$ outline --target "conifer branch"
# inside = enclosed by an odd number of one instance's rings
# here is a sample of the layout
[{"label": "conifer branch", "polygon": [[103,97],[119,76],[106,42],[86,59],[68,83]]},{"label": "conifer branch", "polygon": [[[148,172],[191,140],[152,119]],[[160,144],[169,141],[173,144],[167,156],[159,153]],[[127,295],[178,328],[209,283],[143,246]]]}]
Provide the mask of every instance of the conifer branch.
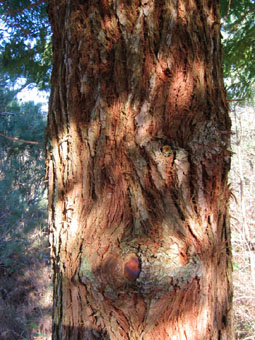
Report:
[{"label": "conifer branch", "polygon": [[11,140],[15,142],[20,142],[30,144],[41,145],[45,144],[43,142],[31,141],[20,139],[16,137],[13,137],[7,136],[4,134],[0,132],[0,136],[1,136],[7,139]]},{"label": "conifer branch", "polygon": [[[46,1],[44,0],[40,0],[36,1],[37,2],[31,4],[24,8],[14,9],[16,10],[10,10],[4,13],[6,15],[10,15],[18,13],[22,13],[24,10],[28,10],[39,5],[44,2]],[[7,7],[6,5],[5,7]]]},{"label": "conifer branch", "polygon": [[227,99],[228,102],[241,102],[247,100],[244,98],[240,98],[236,99]]}]

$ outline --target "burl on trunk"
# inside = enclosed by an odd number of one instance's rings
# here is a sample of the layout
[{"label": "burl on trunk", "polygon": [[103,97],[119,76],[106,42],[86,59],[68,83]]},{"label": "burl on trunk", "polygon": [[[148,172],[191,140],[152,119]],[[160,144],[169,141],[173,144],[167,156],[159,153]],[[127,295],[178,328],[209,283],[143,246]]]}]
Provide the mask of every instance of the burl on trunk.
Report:
[{"label": "burl on trunk", "polygon": [[48,10],[53,32],[53,61],[52,88],[47,133],[47,155],[49,190],[49,214],[50,236],[54,273],[54,312],[53,339],[64,340],[100,339],[159,340],[232,340],[231,309],[232,288],[231,279],[231,251],[228,212],[228,199],[227,174],[230,162],[229,143],[230,124],[221,68],[219,1],[201,0],[61,0],[50,0]]}]

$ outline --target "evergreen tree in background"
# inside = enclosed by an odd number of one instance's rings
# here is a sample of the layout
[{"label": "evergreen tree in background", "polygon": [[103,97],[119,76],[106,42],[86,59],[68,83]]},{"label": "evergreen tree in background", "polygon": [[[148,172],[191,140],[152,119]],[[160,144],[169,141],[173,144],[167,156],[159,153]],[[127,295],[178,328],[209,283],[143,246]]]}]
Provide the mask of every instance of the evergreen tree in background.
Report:
[{"label": "evergreen tree in background", "polygon": [[22,89],[35,86],[40,89],[49,89],[49,82],[51,66],[51,49],[49,24],[46,10],[47,2],[43,1],[13,1],[3,0],[0,6],[0,118],[0,151],[1,155],[0,168],[1,206],[0,211],[0,252],[1,264],[9,270],[13,270],[15,264],[20,263],[17,258],[29,243],[26,233],[45,226],[46,211],[44,171],[44,138],[46,119],[41,110],[40,105],[36,105],[32,102],[21,104],[14,98]]},{"label": "evergreen tree in background", "polygon": [[36,228],[45,226],[46,209],[44,191],[45,191],[44,174],[44,129],[46,120],[41,111],[40,105],[36,105],[32,102],[22,104],[18,103],[13,94],[2,82],[0,86],[0,106],[2,109],[0,113],[0,191],[1,195],[0,218],[0,261],[3,266],[13,270],[17,263],[17,258],[28,244],[26,234]]},{"label": "evergreen tree in background", "polygon": [[34,84],[40,89],[49,89],[49,81],[51,69],[51,53],[50,28],[46,9],[47,5],[47,1],[33,1],[27,0],[19,1],[5,0],[1,1],[0,12],[1,23],[0,34],[0,74],[8,79],[9,84],[15,82],[19,79],[25,80],[25,85]]},{"label": "evergreen tree in background", "polygon": [[229,97],[234,98],[245,98],[249,99],[254,96],[255,86],[255,65],[254,61],[255,57],[255,22],[254,18],[255,8],[255,4],[254,0],[230,0],[226,1],[221,0],[222,27],[222,32],[224,37],[223,41],[224,49],[224,74],[226,79],[226,85]]},{"label": "evergreen tree in background", "polygon": [[[100,107],[104,100],[97,102],[96,98],[108,94],[111,104],[114,100],[125,114],[124,121],[130,118],[127,113],[130,102],[125,103],[125,95],[117,100],[116,93],[119,94],[123,91],[136,92],[140,85],[139,74],[136,78],[136,70],[133,69],[134,77],[129,79],[130,73],[127,72],[127,83],[117,83],[110,94],[109,89],[98,87],[96,91],[92,84],[92,77],[79,79],[80,88],[73,83],[81,69],[75,64],[80,57],[76,57],[74,51],[82,48],[76,40],[77,37],[82,40],[80,30],[85,31],[93,38],[87,48],[92,55],[89,71],[97,81],[97,77],[100,78],[98,83],[111,83],[113,74],[107,78],[108,69],[114,55],[119,57],[119,68],[115,69],[116,74],[122,70],[122,64],[127,56],[119,53],[118,47],[112,55],[102,52],[109,43],[115,45],[117,36],[121,31],[123,44],[119,49],[122,50],[124,42],[131,33],[127,23],[129,20],[133,28],[138,22],[132,22],[131,14],[127,14],[126,4],[134,2],[116,1],[122,4],[115,14],[120,20],[119,31],[113,26],[111,29],[107,26],[111,20],[106,20],[100,35],[94,35],[101,17],[114,16],[105,3],[101,8],[97,2],[90,8],[91,14],[83,13],[84,2],[74,1],[68,12],[62,2],[50,1],[52,27],[55,28],[55,37],[62,37],[58,40],[54,38],[55,71],[52,85],[51,113],[48,127],[48,159],[52,176],[50,185],[50,211],[53,224],[57,231],[53,237],[52,250],[55,257],[55,284],[54,336],[76,338],[84,336],[84,339],[98,337],[99,334],[102,338],[121,336],[124,338],[126,334],[137,334],[142,331],[133,326],[136,322],[135,312],[137,317],[143,316],[147,307],[147,321],[150,321],[149,327],[143,319],[144,336],[155,337],[153,332],[161,329],[162,340],[165,336],[163,327],[153,321],[154,315],[159,313],[152,309],[145,297],[140,295],[131,287],[136,277],[134,275],[140,275],[141,268],[144,268],[144,258],[149,255],[141,248],[147,244],[143,243],[137,253],[133,254],[137,250],[133,244],[129,245],[133,252],[128,259],[117,255],[116,249],[112,250],[111,257],[105,260],[96,269],[89,266],[93,262],[88,247],[81,243],[74,259],[76,249],[66,239],[66,225],[70,226],[73,218],[73,231],[76,227],[82,240],[85,234],[81,224],[77,227],[79,211],[75,209],[77,216],[72,215],[72,203],[77,204],[77,198],[82,191],[78,190],[80,178],[84,175],[80,167],[83,164],[82,170],[87,167],[87,172],[92,171],[91,192],[84,192],[82,198],[86,197],[91,204],[104,195],[97,187],[107,187],[108,184],[112,187],[114,182],[118,187],[120,179],[127,184],[130,202],[128,206],[132,212],[127,209],[121,216],[123,224],[128,214],[136,221],[138,215],[138,220],[145,205],[142,202],[151,202],[151,209],[147,210],[149,217],[147,222],[159,220],[158,211],[153,210],[153,202],[157,201],[158,187],[151,188],[147,180],[139,186],[139,178],[146,167],[152,171],[156,161],[149,161],[153,151],[147,146],[148,141],[144,141],[142,153],[140,149],[128,150],[128,140],[132,140],[132,135],[125,136],[126,140],[121,146],[129,162],[135,164],[137,171],[130,175],[130,167],[125,178],[118,177],[117,171],[109,166],[109,162],[100,156],[105,153],[100,151],[110,134],[102,132],[97,124],[99,119],[103,126],[105,122],[100,114],[97,121],[97,109],[102,113],[105,108]],[[0,76],[4,79],[3,86],[1,87],[0,108],[1,159],[0,163],[0,188],[2,192],[3,208],[0,210],[1,236],[0,236],[0,255],[6,261],[3,266],[10,268],[8,261],[13,261],[12,258],[17,248],[16,245],[24,246],[23,240],[24,234],[43,220],[44,213],[41,211],[41,198],[43,194],[42,173],[43,173],[43,149],[41,144],[26,143],[25,141],[43,142],[43,127],[45,123],[38,107],[35,106],[32,103],[21,105],[12,98],[20,90],[29,85],[38,87],[39,89],[49,89],[52,52],[51,52],[51,33],[47,14],[48,1],[20,1],[3,0],[0,7],[1,22],[0,35]],[[220,213],[218,232],[222,228],[223,232],[219,234],[214,240],[212,234],[208,233],[209,246],[206,248],[215,252],[215,258],[218,256],[219,270],[224,277],[224,288],[229,284],[229,273],[225,275],[225,270],[229,264],[230,256],[227,214],[223,204],[218,204],[213,198],[217,195],[221,196],[227,195],[226,183],[226,165],[222,157],[214,168],[220,167],[218,173],[222,174],[221,180],[216,175],[213,177],[213,170],[208,170],[208,161],[206,154],[205,159],[200,159],[203,170],[200,178],[195,170],[199,161],[196,158],[196,148],[189,143],[196,138],[196,129],[198,130],[202,120],[211,119],[214,111],[213,100],[219,100],[219,107],[222,105],[221,118],[218,121],[221,124],[221,131],[230,132],[227,118],[223,123],[224,112],[226,113],[226,105],[221,104],[225,102],[224,95],[222,100],[219,99],[222,92],[220,68],[214,62],[213,78],[218,80],[215,82],[217,90],[215,93],[209,78],[204,78],[207,83],[207,90],[210,88],[210,94],[207,92],[207,108],[204,106],[203,98],[198,95],[198,91],[191,100],[197,101],[197,105],[202,108],[200,113],[197,113],[190,132],[187,128],[185,138],[180,137],[177,132],[169,137],[165,135],[159,149],[162,153],[165,149],[163,147],[170,147],[170,153],[177,165],[180,162],[180,151],[185,148],[183,155],[185,159],[186,147],[189,152],[195,153],[187,158],[186,167],[189,161],[193,182],[190,185],[190,192],[193,190],[194,194],[190,203],[199,217],[199,212],[195,205],[199,206],[199,192],[203,191],[203,185],[212,193],[208,198],[207,212],[201,213],[200,216],[208,221],[208,226],[213,224],[213,217],[208,215],[211,206],[216,212],[219,205],[224,209]],[[255,67],[253,61],[255,53],[254,48],[254,0],[221,0],[224,69],[229,98],[253,98]],[[114,298],[114,291],[105,290],[101,287],[92,292],[91,284],[94,275],[101,276],[101,282],[108,288],[115,287],[108,275],[109,270],[115,270],[116,262],[113,256],[127,260],[124,267],[125,280],[132,281],[129,287],[133,291],[129,295],[129,301],[124,301],[123,309]],[[204,332],[206,340],[210,335],[213,339],[231,339],[231,308],[230,306],[231,284],[227,293],[215,298],[220,304],[219,309],[215,307],[215,319]],[[204,29],[204,36],[199,26],[194,25],[194,30],[201,41],[206,40],[211,49],[206,55],[209,56],[211,52],[217,54],[220,61],[218,46],[219,46],[219,18],[210,26],[211,37]],[[204,27],[211,25],[209,17],[207,22],[204,20],[208,12],[202,8],[210,7],[211,2],[196,1],[197,7],[193,14],[185,9],[188,2],[180,1],[181,7],[184,7],[177,13],[184,19],[182,9],[187,12],[186,25],[194,23],[193,20],[202,20]],[[159,37],[164,37],[166,27],[165,24],[159,25],[156,34],[149,24],[143,29],[147,33],[144,39],[147,44],[145,47],[150,46],[150,52],[161,48]],[[176,215],[182,222],[189,214],[180,203],[185,198],[181,190],[171,192],[178,202]],[[185,245],[192,243],[192,239],[199,238],[190,227],[191,233],[189,240],[184,242],[184,248],[179,251],[179,256],[189,263],[190,257],[195,254]],[[118,128],[121,125],[115,118],[111,121],[111,112],[108,106],[109,114],[108,116],[112,125],[117,128],[111,141],[114,144],[120,143],[115,138],[117,134],[116,131],[121,134],[124,131]],[[183,310],[178,311],[180,319],[179,335],[189,327],[185,323],[188,318]],[[66,20],[75,25],[66,28],[66,35],[61,35],[65,20],[62,27],[58,27],[57,17],[63,20],[63,12]],[[71,149],[79,152],[84,148],[88,150],[83,160],[70,152]],[[110,142],[105,144],[106,155],[115,155],[115,149]],[[81,117],[89,107],[95,109],[91,120]],[[206,129],[208,136],[218,129],[205,125],[202,129],[206,139]],[[148,105],[143,101],[147,93],[138,97],[144,114]],[[170,69],[166,69],[162,77],[168,77],[172,85],[174,81]],[[98,236],[96,240],[104,239],[100,236],[100,228],[104,228],[97,219],[93,223],[98,224]],[[75,168],[69,178],[69,170],[77,162],[77,169],[80,169],[78,177]],[[79,146],[79,139],[87,138],[88,145]],[[84,104],[87,101],[81,95],[83,93],[89,94],[90,101],[87,106]],[[72,57],[65,59],[65,65],[69,65],[64,72],[64,66],[61,66],[64,59],[64,53]],[[104,310],[107,310],[111,302],[112,312],[109,319]],[[201,256],[200,260],[203,261],[205,266],[214,266],[213,262],[208,262]],[[188,50],[192,44],[196,45],[195,33],[187,47]],[[132,44],[135,45],[135,38],[129,41],[129,45],[124,47],[132,50]],[[221,136],[224,140],[220,147],[223,153],[228,142]],[[71,295],[75,308],[68,310],[67,306],[72,305],[68,299]],[[163,308],[159,308],[162,311],[162,319],[169,321],[167,311],[163,314]],[[110,216],[112,212],[112,220],[116,217],[109,207],[109,214],[107,215],[105,208],[103,216]],[[181,305],[181,298],[178,305],[178,298],[173,298],[172,306]],[[218,249],[217,237],[221,237],[223,248]],[[125,65],[135,65],[136,60],[131,58]],[[91,163],[89,158],[86,164],[81,163],[87,158],[92,149]],[[172,148],[169,146],[169,139],[171,136],[175,147]],[[70,71],[73,65],[76,65],[76,75]],[[69,123],[72,122],[72,134],[66,133],[70,127]],[[129,262],[136,270],[130,274]],[[145,119],[136,111],[138,121]],[[99,146],[93,136],[101,137]],[[73,255],[69,258],[68,248],[73,249]],[[122,279],[116,269],[116,276],[120,283]],[[126,310],[132,310],[132,317],[126,315]],[[96,302],[103,312],[100,315],[96,307]],[[121,243],[127,242],[128,236],[124,235]],[[132,186],[134,177],[139,188]],[[94,13],[94,6],[100,7],[100,11]],[[201,253],[204,253],[201,244],[198,242],[196,250],[201,246]],[[105,32],[110,32],[106,40],[103,39]],[[189,302],[189,293],[182,299]],[[154,32],[155,46],[152,38],[147,39]],[[179,88],[180,97],[186,91]],[[177,104],[175,108],[180,114],[181,108]],[[85,59],[80,62],[82,67],[87,63]],[[57,221],[58,217],[63,213],[63,220]],[[200,11],[200,19],[196,19],[196,13]],[[183,245],[182,240],[177,240],[178,246]],[[111,131],[108,124],[102,128]],[[161,195],[161,201],[167,198],[167,195]],[[137,197],[143,197],[138,206]],[[157,10],[167,2],[163,0]],[[59,257],[64,264],[63,267],[59,264]],[[80,100],[78,104],[72,101],[78,98]],[[75,199],[72,201],[72,193],[76,193]],[[154,266],[153,258],[148,266]],[[86,15],[90,18],[85,26]],[[149,87],[153,85],[148,81],[145,84]],[[161,16],[162,22],[165,17],[164,11]],[[72,156],[74,161],[72,165],[69,164]],[[84,284],[86,285],[87,293],[83,291]],[[205,58],[205,65],[211,62]],[[85,309],[84,321],[81,316]],[[120,223],[118,231],[124,226]],[[98,47],[103,40],[104,44],[99,48]],[[187,185],[182,189],[187,192]],[[123,193],[123,200],[128,198]],[[58,182],[59,178],[63,179],[62,183]],[[81,325],[87,322],[86,328]],[[95,52],[97,48],[99,52],[97,56]],[[87,211],[86,218],[91,213]],[[60,186],[63,191],[56,189]],[[61,203],[65,207],[61,210]],[[153,230],[153,223],[149,226]],[[61,239],[62,245],[57,242]],[[59,74],[56,69],[60,67]],[[92,105],[94,97],[95,106]],[[87,229],[88,237],[91,235]],[[132,230],[127,230],[132,235]],[[95,310],[90,305],[91,301]],[[80,309],[81,313],[75,314]],[[171,24],[168,28],[171,32]],[[218,134],[215,141],[218,142]],[[117,157],[115,160],[117,163],[119,160]],[[108,175],[114,172],[112,177]],[[106,178],[110,178],[110,184]],[[104,61],[108,58],[109,63]],[[153,100],[151,96],[148,101]],[[79,111],[82,107],[83,113]],[[208,146],[210,141],[206,140]],[[59,206],[56,201],[58,197]],[[173,213],[175,208],[171,207]],[[204,51],[201,50],[201,57]],[[146,78],[146,71],[143,76]],[[106,258],[108,255],[101,255]],[[127,31],[127,35],[122,32]],[[173,333],[173,329],[168,330]],[[96,210],[99,213],[98,206]]]}]

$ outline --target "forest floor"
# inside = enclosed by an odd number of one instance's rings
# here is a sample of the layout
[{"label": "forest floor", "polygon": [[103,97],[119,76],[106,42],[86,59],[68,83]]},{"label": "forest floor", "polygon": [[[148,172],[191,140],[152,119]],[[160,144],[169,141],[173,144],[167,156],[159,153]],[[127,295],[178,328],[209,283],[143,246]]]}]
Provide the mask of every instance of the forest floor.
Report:
[{"label": "forest floor", "polygon": [[47,233],[36,230],[30,236],[30,245],[24,253],[22,258],[12,258],[13,267],[6,268],[0,265],[0,340],[51,340],[51,325],[52,295],[51,269]]}]

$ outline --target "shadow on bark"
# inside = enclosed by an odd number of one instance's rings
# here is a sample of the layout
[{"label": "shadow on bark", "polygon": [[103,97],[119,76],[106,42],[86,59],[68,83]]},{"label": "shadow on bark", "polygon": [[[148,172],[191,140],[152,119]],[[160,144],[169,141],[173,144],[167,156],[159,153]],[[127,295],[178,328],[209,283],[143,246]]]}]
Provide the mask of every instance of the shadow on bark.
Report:
[{"label": "shadow on bark", "polygon": [[[85,327],[78,327],[64,326],[61,335],[61,339],[68,339],[91,340],[110,340],[110,338],[107,332],[105,331],[99,331],[95,328]],[[53,326],[53,338],[59,339],[57,338],[59,337],[54,337],[54,329],[57,329],[58,327],[55,323]]]}]

